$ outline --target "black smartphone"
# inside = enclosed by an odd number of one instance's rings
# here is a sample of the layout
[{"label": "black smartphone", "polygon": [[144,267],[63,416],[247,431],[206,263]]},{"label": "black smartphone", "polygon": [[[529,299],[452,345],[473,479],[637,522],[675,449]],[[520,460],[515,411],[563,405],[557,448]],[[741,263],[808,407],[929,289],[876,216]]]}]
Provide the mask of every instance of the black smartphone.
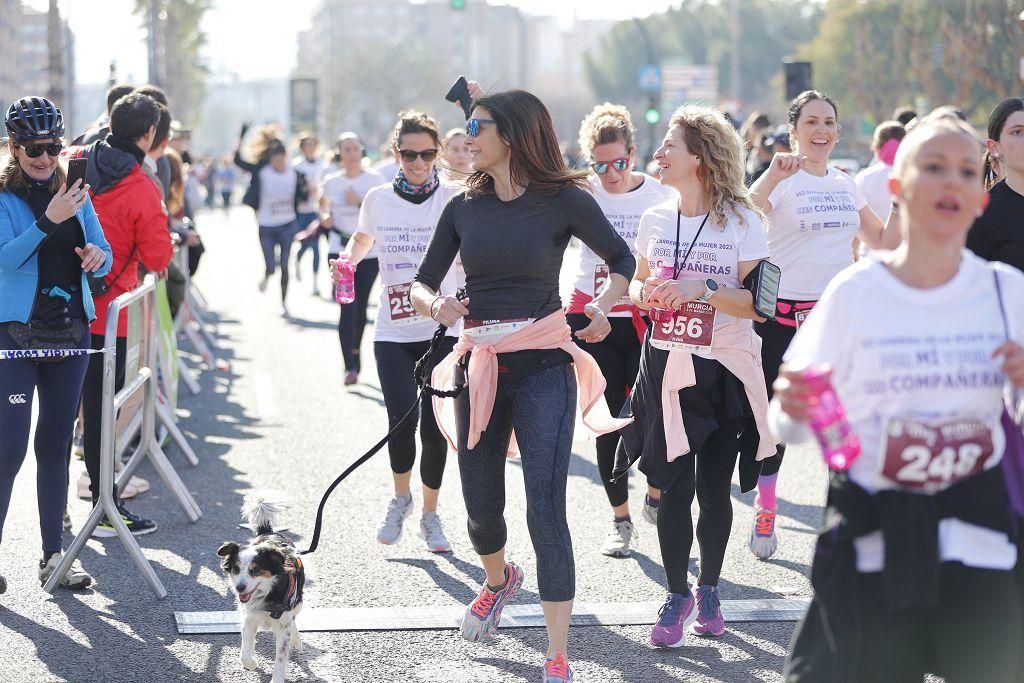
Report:
[{"label": "black smartphone", "polygon": [[86,177],[88,166],[88,158],[75,158],[70,160],[68,165],[67,184],[68,189],[72,188],[77,180],[81,180],[82,186],[86,184]]},{"label": "black smartphone", "polygon": [[459,102],[463,110],[467,121],[470,117],[472,103],[469,91],[468,82],[465,77],[460,75],[445,97],[446,100],[453,103]]},{"label": "black smartphone", "polygon": [[755,311],[762,317],[768,319],[775,319],[781,276],[781,270],[778,266],[767,261],[762,260],[748,275],[743,282],[743,287],[752,292]]}]

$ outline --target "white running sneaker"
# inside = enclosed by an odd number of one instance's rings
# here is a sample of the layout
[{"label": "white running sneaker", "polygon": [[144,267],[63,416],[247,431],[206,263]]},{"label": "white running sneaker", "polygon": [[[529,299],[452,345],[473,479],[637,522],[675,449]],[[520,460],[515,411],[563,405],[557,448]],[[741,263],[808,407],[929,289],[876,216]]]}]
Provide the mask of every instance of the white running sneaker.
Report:
[{"label": "white running sneaker", "polygon": [[404,521],[411,514],[413,502],[410,494],[408,499],[397,497],[392,498],[388,506],[385,517],[378,529],[377,537],[378,543],[389,545],[397,543],[402,534]]},{"label": "white running sneaker", "polygon": [[265,291],[267,287],[269,279],[269,275],[265,275],[260,281],[258,285],[258,288],[261,293]]},{"label": "white running sneaker", "polygon": [[421,518],[418,535],[421,539],[425,540],[429,551],[435,553],[443,553],[452,551],[452,547],[444,533],[443,525],[439,516],[436,512],[425,512]]},{"label": "white running sneaker", "polygon": [[755,506],[755,516],[749,542],[749,547],[752,553],[761,560],[768,559],[774,555],[777,549],[778,543],[775,531],[776,512]]},{"label": "white running sneaker", "polygon": [[656,525],[658,516],[658,508],[649,504],[647,495],[645,495],[642,511],[642,516],[644,520],[651,524]]},{"label": "white running sneaker", "polygon": [[[71,589],[80,589],[88,587],[92,583],[93,579],[84,569],[78,560],[76,559],[66,573],[59,583],[60,587]],[[40,559],[38,575],[41,583],[45,584],[59,564],[62,558],[62,553],[55,553],[45,563]]]},{"label": "white running sneaker", "polygon": [[628,557],[631,553],[632,542],[638,535],[631,521],[626,520],[619,522],[613,522],[612,528],[606,537],[601,549],[602,554],[610,557],[621,558]]}]

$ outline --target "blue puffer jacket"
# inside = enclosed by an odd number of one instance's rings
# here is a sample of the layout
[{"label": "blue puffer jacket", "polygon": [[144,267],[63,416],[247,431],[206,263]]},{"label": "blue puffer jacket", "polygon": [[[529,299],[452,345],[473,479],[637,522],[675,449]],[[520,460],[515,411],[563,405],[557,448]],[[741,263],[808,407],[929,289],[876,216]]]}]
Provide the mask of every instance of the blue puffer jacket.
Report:
[{"label": "blue puffer jacket", "polygon": [[[38,289],[38,256],[33,253],[46,235],[36,224],[36,220],[28,204],[12,192],[0,192],[0,322],[11,321],[28,322]],[[76,215],[84,233],[85,242],[94,244],[106,253],[105,261],[95,274],[101,276],[109,273],[112,263],[112,253],[90,199],[87,199]],[[85,311],[89,320],[95,319],[95,308],[84,270],[81,283]]]}]

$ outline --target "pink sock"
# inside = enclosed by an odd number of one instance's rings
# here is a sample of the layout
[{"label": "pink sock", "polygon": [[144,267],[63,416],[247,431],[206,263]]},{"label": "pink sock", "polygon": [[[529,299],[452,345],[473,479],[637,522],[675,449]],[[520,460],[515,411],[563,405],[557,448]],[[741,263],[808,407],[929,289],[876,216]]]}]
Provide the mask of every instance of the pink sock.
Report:
[{"label": "pink sock", "polygon": [[778,473],[767,476],[763,475],[759,477],[757,486],[758,492],[755,498],[755,506],[767,510],[775,511],[777,507],[776,488]]}]

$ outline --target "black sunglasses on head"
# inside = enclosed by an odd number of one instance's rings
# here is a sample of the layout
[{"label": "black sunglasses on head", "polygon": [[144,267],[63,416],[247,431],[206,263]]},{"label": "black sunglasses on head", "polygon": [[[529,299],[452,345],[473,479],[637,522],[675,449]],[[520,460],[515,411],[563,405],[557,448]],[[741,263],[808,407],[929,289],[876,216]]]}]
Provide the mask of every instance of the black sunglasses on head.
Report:
[{"label": "black sunglasses on head", "polygon": [[434,161],[438,153],[438,149],[427,149],[422,151],[404,150],[398,150],[402,160],[408,163],[414,162],[418,157],[427,163]]},{"label": "black sunglasses on head", "polygon": [[27,156],[31,158],[38,158],[45,152],[51,156],[58,156],[64,147],[61,141],[43,144],[39,143],[16,143],[23,148]]}]

